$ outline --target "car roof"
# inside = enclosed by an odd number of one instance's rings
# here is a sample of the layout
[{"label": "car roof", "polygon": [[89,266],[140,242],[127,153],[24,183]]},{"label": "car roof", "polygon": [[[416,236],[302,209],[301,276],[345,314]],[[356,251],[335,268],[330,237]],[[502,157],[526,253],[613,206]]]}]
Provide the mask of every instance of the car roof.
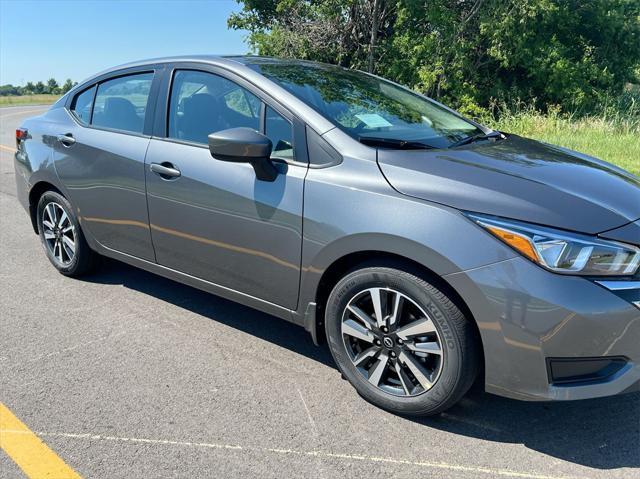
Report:
[{"label": "car roof", "polygon": [[122,64],[102,71],[80,82],[57,102],[63,104],[67,98],[74,95],[83,88],[101,77],[116,74],[123,70],[154,65],[181,63],[202,63],[221,67],[244,78],[255,85],[261,85],[266,88],[271,96],[275,98],[287,108],[299,114],[320,135],[336,127],[332,123],[301,100],[294,96],[279,85],[264,76],[249,65],[258,64],[293,64],[310,65],[319,63],[299,60],[288,60],[266,57],[247,55],[234,55],[224,56],[206,55],[186,55],[154,58]]},{"label": "car roof", "polygon": [[84,83],[93,78],[121,70],[125,69],[145,66],[150,65],[192,62],[197,63],[206,63],[219,66],[248,67],[252,65],[279,64],[294,65],[320,65],[320,63],[306,60],[288,59],[284,59],[272,57],[251,55],[225,55],[203,54],[187,55],[160,57],[126,63],[101,71],[80,83]]}]

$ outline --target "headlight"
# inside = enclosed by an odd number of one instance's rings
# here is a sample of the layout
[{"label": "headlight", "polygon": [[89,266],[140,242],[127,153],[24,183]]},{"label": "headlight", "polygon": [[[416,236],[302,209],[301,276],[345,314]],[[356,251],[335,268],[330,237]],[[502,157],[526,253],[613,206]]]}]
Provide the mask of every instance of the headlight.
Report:
[{"label": "headlight", "polygon": [[634,246],[617,242],[603,240],[589,236],[569,233],[510,220],[471,214],[467,214],[471,219],[501,240],[534,262],[552,271],[565,274],[599,276],[634,275],[640,264],[640,249]]}]

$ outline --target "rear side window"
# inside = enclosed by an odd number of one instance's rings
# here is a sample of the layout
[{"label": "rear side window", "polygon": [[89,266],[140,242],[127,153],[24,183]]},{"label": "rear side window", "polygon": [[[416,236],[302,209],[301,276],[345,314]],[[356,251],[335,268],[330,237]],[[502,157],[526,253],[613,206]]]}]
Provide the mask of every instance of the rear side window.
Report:
[{"label": "rear side window", "polygon": [[230,128],[239,127],[247,127],[259,131],[260,123],[260,106],[261,102],[257,97],[235,83],[217,75],[204,72],[183,70],[175,73],[171,90],[171,95],[168,119],[168,137],[185,141],[208,144],[208,134]]},{"label": "rear side window", "polygon": [[91,119],[91,115],[93,106],[93,101],[96,90],[95,86],[90,88],[79,94],[74,98],[71,109],[73,113],[82,123],[89,124]]},{"label": "rear side window", "polygon": [[116,78],[99,84],[96,96],[91,124],[95,126],[138,133],[142,133],[144,125],[150,90],[153,78],[153,73],[143,73]]}]

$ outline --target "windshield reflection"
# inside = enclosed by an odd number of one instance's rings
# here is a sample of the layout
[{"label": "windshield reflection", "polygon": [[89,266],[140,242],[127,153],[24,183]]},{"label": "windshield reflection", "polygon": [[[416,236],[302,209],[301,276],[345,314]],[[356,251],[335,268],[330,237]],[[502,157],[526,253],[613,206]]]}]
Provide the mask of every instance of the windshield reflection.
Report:
[{"label": "windshield reflection", "polygon": [[357,71],[349,70],[334,66],[307,62],[294,62],[259,59],[246,62],[252,68],[275,82],[309,105],[351,136],[359,140],[370,138],[394,140],[382,145],[393,149],[400,141],[422,143],[432,148],[446,148],[459,141],[470,136],[480,135],[484,133],[475,125],[429,100],[383,79]]}]

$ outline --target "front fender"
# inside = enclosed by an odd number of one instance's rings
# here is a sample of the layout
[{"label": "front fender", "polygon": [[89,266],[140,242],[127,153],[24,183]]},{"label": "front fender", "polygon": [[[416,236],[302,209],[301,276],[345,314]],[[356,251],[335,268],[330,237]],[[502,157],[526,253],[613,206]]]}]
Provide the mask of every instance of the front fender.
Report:
[{"label": "front fender", "polygon": [[426,201],[405,196],[393,190],[382,176],[375,162],[346,159],[341,165],[326,169],[309,170],[305,185],[304,226],[300,296],[297,314],[303,317],[309,303],[314,303],[322,276],[333,263],[350,254],[366,252],[387,253],[411,259],[441,276],[471,269],[515,257],[516,253],[469,220],[458,210]]}]

